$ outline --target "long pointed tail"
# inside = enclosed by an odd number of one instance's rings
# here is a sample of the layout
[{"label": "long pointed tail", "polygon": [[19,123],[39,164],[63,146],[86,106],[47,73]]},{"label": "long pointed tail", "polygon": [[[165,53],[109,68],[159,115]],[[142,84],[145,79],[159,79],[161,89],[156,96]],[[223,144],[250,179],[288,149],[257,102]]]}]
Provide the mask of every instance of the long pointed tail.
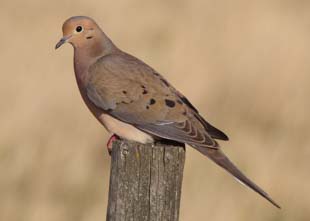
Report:
[{"label": "long pointed tail", "polygon": [[271,197],[258,186],[244,175],[226,156],[220,149],[214,149],[196,146],[192,146],[200,152],[205,155],[210,159],[223,168],[236,178],[242,183],[249,187],[256,192],[266,199],[271,203],[278,208],[281,208]]}]

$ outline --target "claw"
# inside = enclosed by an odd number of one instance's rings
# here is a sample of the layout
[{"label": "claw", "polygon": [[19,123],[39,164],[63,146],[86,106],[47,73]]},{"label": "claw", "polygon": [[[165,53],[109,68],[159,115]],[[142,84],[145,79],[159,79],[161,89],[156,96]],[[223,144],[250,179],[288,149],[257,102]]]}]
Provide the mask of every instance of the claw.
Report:
[{"label": "claw", "polygon": [[119,139],[119,137],[117,135],[113,134],[109,139],[107,143],[107,149],[110,156],[111,156],[113,143],[115,140]]}]

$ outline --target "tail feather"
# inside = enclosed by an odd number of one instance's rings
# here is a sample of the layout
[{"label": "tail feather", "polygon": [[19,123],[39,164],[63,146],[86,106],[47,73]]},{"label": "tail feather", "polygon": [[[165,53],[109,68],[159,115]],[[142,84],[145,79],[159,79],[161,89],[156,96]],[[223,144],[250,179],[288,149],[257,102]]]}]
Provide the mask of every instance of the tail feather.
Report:
[{"label": "tail feather", "polygon": [[214,149],[196,146],[192,146],[200,152],[205,155],[210,159],[227,171],[232,175],[239,181],[253,190],[263,197],[271,203],[278,208],[281,208],[269,195],[253,182],[242,173],[226,156],[220,149]]}]

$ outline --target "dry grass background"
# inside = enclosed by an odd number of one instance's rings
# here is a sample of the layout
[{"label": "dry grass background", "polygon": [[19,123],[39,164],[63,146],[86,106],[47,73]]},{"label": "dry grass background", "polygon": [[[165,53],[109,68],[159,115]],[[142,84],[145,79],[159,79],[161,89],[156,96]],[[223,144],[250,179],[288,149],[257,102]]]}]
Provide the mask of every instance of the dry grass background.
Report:
[{"label": "dry grass background", "polygon": [[202,156],[188,147],[182,198],[181,220],[252,220],[293,221],[310,220],[310,139],[309,134],[310,82],[310,2],[301,0],[207,1],[202,0],[182,1],[100,1],[62,0],[46,1],[36,0],[20,1],[1,1],[0,14],[1,102],[0,117],[0,221],[52,221],[105,220],[110,159],[105,149],[105,145],[108,135],[87,110],[79,95],[73,74],[72,59],[72,48],[68,45],[55,52],[54,46],[61,36],[61,26],[64,20],[73,15],[87,15],[95,18],[100,25],[119,47],[139,57],[162,73],[196,105],[207,119],[230,135],[231,141],[222,145],[227,154],[254,180],[268,192],[282,205],[283,210],[277,210],[256,194],[240,185],[224,172]]}]

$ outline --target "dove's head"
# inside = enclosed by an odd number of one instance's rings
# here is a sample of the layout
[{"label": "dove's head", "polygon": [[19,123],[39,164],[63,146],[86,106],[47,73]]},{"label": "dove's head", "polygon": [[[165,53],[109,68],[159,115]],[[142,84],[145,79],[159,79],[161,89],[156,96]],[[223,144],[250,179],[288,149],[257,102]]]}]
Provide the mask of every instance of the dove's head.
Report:
[{"label": "dove's head", "polygon": [[64,22],[63,27],[62,25],[63,36],[58,43],[57,43],[55,47],[56,49],[63,45],[64,43],[68,43],[72,44],[74,48],[86,48],[90,46],[98,44],[98,42],[102,41],[104,37],[104,34],[100,28],[93,19],[90,18],[85,16],[76,16],[68,19]]}]

